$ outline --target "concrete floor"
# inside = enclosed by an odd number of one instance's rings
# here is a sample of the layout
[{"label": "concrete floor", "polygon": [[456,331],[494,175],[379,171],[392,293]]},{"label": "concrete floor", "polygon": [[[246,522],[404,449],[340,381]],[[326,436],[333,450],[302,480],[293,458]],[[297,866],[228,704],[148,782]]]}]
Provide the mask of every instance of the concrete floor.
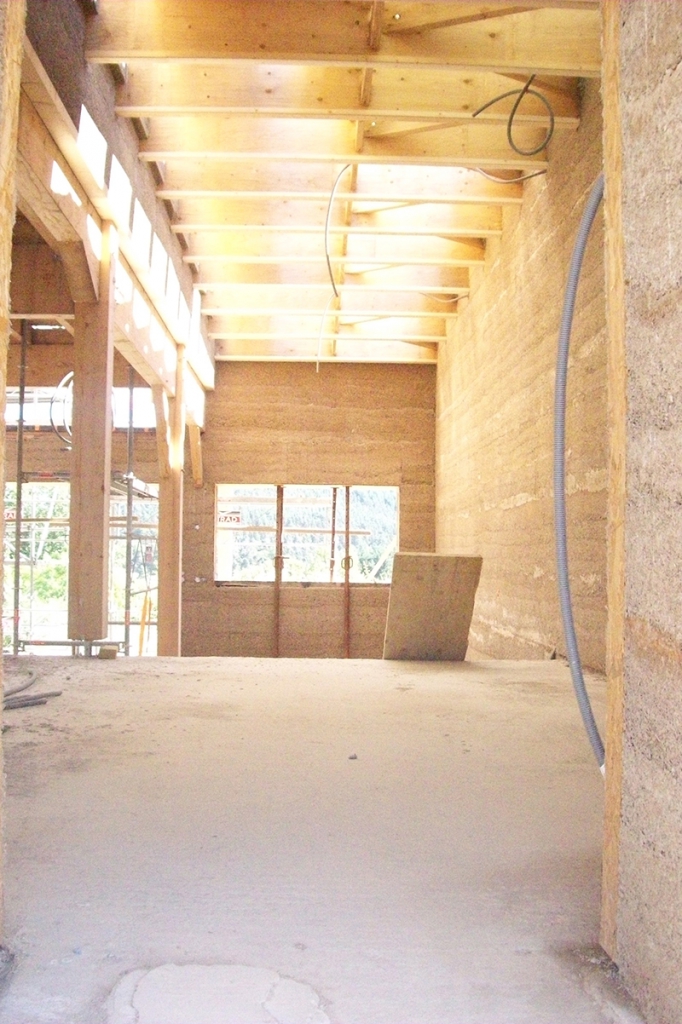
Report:
[{"label": "concrete floor", "polygon": [[[565,667],[555,662],[486,662],[458,664],[212,659],[103,661],[79,659],[6,658],[9,680],[30,664],[40,671],[39,689],[65,689],[46,706],[6,713],[6,940],[17,960],[0,1000],[0,1024],[327,1024],[595,1024],[622,1019],[597,950],[602,782],[582,731]],[[601,707],[604,686],[593,679],[592,688]]]}]

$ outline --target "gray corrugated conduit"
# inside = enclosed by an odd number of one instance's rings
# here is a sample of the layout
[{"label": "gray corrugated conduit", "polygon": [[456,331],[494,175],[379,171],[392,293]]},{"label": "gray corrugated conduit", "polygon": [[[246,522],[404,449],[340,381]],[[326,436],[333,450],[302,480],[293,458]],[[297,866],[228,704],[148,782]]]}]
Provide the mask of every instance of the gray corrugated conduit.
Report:
[{"label": "gray corrugated conduit", "polygon": [[573,618],[568,565],[566,526],[565,447],[566,394],[570,341],[576,297],[582,264],[589,235],[604,192],[604,177],[600,175],[592,189],[581,220],[570,263],[558,340],[555,391],[554,442],[554,499],[557,576],[567,655],[576,696],[585,729],[602,774],[606,771],[604,746],[593,713],[583,676]]}]

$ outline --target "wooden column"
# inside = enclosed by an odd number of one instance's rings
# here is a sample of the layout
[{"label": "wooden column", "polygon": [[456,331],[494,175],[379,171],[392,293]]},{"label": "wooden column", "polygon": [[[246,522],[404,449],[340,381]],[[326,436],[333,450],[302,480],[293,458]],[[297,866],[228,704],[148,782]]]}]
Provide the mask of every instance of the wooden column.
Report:
[{"label": "wooden column", "polygon": [[[12,246],[12,232],[16,214],[15,187],[16,153],[23,40],[25,16],[25,0],[0,0],[0,480],[4,479],[5,424],[4,420],[7,360],[10,324],[9,317],[9,287]],[[0,939],[3,931],[2,926],[3,891],[2,834],[0,830]],[[0,519],[4,524],[4,488],[0,488]],[[4,785],[0,790],[0,811],[4,812],[3,803]],[[2,771],[1,740],[0,742],[0,773]],[[0,686],[2,681],[2,668],[0,664]],[[2,569],[0,569],[0,583],[2,583]]]},{"label": "wooden column", "polygon": [[[159,527],[158,542],[159,560],[158,639],[157,652],[159,656],[181,656],[182,596],[182,545],[184,477],[185,421],[184,395],[185,346],[179,345],[177,351],[176,388],[174,398],[168,401],[168,448],[167,471],[160,476],[159,497]],[[159,422],[159,404],[157,401],[157,431],[162,428]]]},{"label": "wooden column", "polygon": [[280,657],[280,631],[281,609],[281,585],[283,569],[283,486],[278,484],[277,489],[276,522],[276,543],[274,564],[275,570],[275,576],[273,594],[273,657]]},{"label": "wooden column", "polygon": [[608,687],[607,698],[604,842],[602,880],[602,907],[600,943],[613,960],[618,960],[617,923],[619,875],[619,850],[622,780],[623,702],[623,661],[625,610],[626,382],[624,271],[622,214],[622,146],[620,90],[620,0],[602,0],[604,145],[608,367],[609,477],[607,567],[607,598],[608,602],[606,663]]},{"label": "wooden column", "polygon": [[75,302],[74,338],[73,438],[71,488],[69,559],[69,603],[68,632],[71,639],[96,640],[106,637],[108,630],[108,578],[112,417],[114,277],[115,253],[115,229],[106,223],[103,227],[98,301]]}]

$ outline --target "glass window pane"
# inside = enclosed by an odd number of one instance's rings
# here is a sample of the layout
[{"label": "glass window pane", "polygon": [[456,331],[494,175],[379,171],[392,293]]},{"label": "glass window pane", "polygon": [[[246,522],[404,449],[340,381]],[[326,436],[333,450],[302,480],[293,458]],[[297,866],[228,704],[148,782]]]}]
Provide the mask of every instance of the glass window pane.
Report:
[{"label": "glass window pane", "polygon": [[277,487],[270,485],[217,485],[215,548],[215,580],[230,582],[274,581],[275,575]]},{"label": "glass window pane", "polygon": [[330,582],[331,561],[333,486],[285,486],[284,491],[283,520],[283,581],[318,582]]},{"label": "glass window pane", "polygon": [[399,488],[393,487],[353,486],[351,490],[351,528],[350,545],[352,561],[350,581],[357,582],[391,583],[393,556],[398,547]]}]

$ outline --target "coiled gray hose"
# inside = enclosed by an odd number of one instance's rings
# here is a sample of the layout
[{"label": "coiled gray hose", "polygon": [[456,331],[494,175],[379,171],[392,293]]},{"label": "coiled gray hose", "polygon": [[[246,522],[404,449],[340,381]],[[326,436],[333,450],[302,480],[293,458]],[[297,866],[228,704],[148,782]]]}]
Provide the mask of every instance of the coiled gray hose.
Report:
[{"label": "coiled gray hose", "polygon": [[604,177],[600,175],[592,189],[581,220],[571,259],[561,319],[558,343],[555,390],[554,442],[554,500],[557,573],[561,609],[568,660],[578,705],[588,737],[603,775],[605,768],[605,755],[604,746],[593,713],[583,676],[574,624],[569,580],[566,529],[565,449],[566,392],[570,340],[576,296],[583,259],[590,231],[604,193]]}]

